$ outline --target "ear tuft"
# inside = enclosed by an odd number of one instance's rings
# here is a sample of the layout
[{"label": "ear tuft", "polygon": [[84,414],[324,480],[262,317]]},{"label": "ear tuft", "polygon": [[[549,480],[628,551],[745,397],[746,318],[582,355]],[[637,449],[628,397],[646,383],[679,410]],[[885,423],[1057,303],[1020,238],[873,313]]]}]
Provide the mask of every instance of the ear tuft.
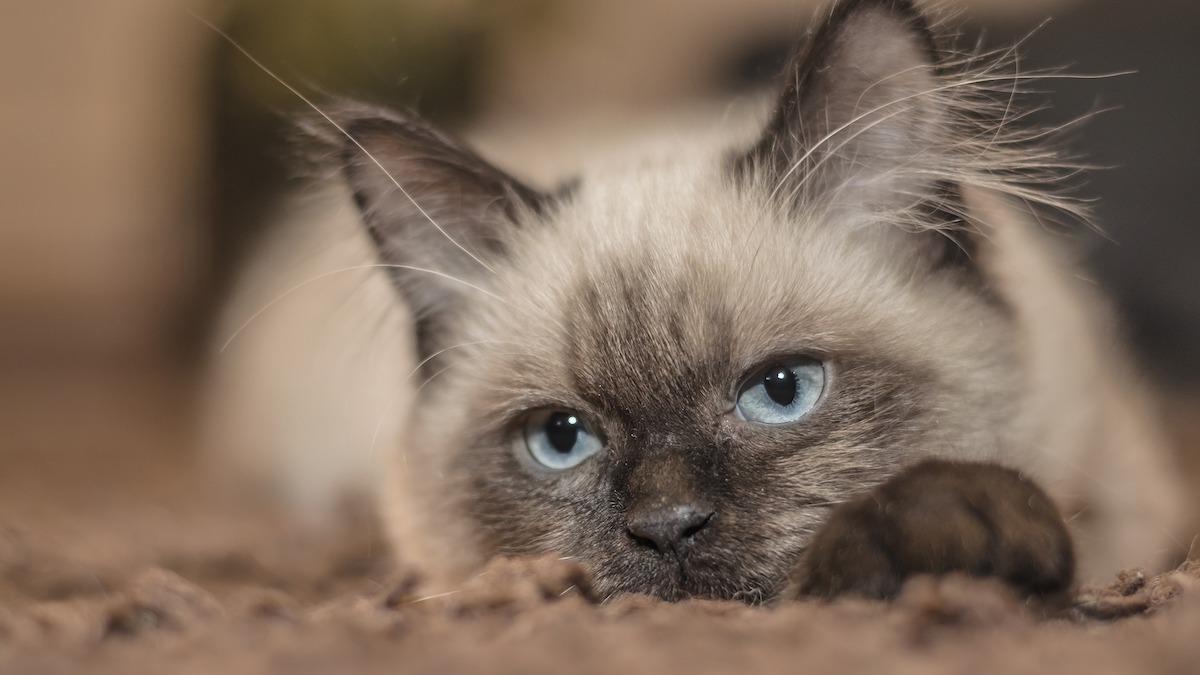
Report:
[{"label": "ear tuft", "polygon": [[763,138],[742,161],[777,178],[779,191],[790,199],[823,199],[829,205],[871,210],[893,210],[910,205],[926,186],[910,178],[918,173],[897,170],[941,145],[952,123],[938,93],[941,58],[937,40],[924,16],[907,0],[850,0],[838,3],[789,68],[783,92]]},{"label": "ear tuft", "polygon": [[814,32],[787,71],[782,93],[762,139],[734,163],[735,174],[744,182],[766,192],[778,207],[814,220],[878,226],[909,233],[921,257],[935,267],[965,267],[978,276],[973,256],[991,226],[969,208],[969,194],[989,192],[1020,209],[1032,210],[1040,222],[1088,222],[1088,207],[1070,195],[1068,178],[1084,167],[1051,145],[1055,132],[1022,126],[1023,84],[1058,73],[1020,71],[1012,50],[961,53],[948,51],[912,0],[842,0]]}]

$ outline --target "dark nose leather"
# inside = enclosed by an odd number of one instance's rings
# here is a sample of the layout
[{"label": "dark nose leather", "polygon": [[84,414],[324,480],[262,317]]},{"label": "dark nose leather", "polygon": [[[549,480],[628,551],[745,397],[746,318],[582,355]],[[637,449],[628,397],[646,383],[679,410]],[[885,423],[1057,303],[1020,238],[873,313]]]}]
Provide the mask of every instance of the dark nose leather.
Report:
[{"label": "dark nose leather", "polygon": [[643,510],[637,509],[630,513],[627,520],[627,531],[640,544],[653,548],[663,553],[676,552],[707,526],[715,514],[711,509],[695,504],[684,504]]}]

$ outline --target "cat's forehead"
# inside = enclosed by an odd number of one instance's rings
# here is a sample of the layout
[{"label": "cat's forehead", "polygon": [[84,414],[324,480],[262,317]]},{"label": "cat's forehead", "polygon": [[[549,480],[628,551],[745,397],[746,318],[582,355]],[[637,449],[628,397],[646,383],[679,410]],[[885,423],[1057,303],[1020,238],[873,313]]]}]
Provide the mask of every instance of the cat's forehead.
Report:
[{"label": "cat's forehead", "polygon": [[637,163],[583,178],[573,195],[514,241],[510,261],[498,281],[513,296],[537,298],[537,308],[559,305],[574,308],[590,298],[597,305],[630,303],[632,295],[660,310],[681,309],[687,303],[725,304],[748,320],[755,311],[778,311],[780,304],[820,304],[839,295],[894,285],[895,279],[879,273],[894,265],[898,257],[886,249],[887,237],[870,235],[845,214],[796,213],[773,205],[770,186],[748,183],[735,176],[721,153],[686,161]]},{"label": "cat's forehead", "polygon": [[763,190],[740,185],[715,158],[708,162],[634,165],[624,171],[586,178],[569,200],[513,242],[508,263],[494,274],[496,293],[504,300],[475,315],[473,339],[502,341],[522,347],[512,369],[532,380],[562,384],[580,379],[580,362],[620,381],[661,380],[729,379],[731,372],[773,353],[801,351],[815,342],[853,334],[856,322],[876,322],[871,310],[904,294],[898,276],[879,273],[888,264],[863,249],[865,244],[839,231],[840,224],[811,221],[770,208]]},{"label": "cat's forehead", "polygon": [[[545,223],[530,229],[526,241],[517,243],[521,253],[540,258],[551,256],[568,263],[575,276],[601,277],[609,273],[617,274],[640,261],[656,263],[655,269],[670,276],[681,266],[700,258],[716,265],[723,260],[738,261],[753,253],[752,244],[773,238],[785,217],[767,207],[760,190],[740,186],[718,157],[702,155],[692,160],[656,161],[647,159],[583,176],[572,195],[549,214]],[[518,261],[515,266],[519,272],[529,270]]]}]

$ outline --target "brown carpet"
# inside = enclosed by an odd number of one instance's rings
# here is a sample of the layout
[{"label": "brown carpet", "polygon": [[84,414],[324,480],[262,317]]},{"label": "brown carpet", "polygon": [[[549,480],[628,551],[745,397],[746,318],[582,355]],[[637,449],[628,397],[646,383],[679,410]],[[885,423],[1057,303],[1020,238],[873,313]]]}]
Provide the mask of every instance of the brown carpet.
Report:
[{"label": "brown carpet", "polygon": [[[106,379],[100,389],[20,387],[21,397],[6,401],[7,450],[0,474],[0,673],[327,673],[442,672],[548,673],[911,672],[1200,673],[1200,561],[1151,579],[1129,572],[1107,588],[1084,590],[1071,608],[1052,611],[1018,602],[994,584],[962,578],[916,579],[893,605],[848,600],[829,605],[807,602],[766,608],[698,601],[669,605],[639,597],[597,605],[581,569],[555,559],[498,561],[462,589],[440,597],[423,597],[419,580],[391,566],[371,519],[351,516],[323,534],[296,528],[257,505],[235,502],[198,486],[196,460],[160,449],[181,442],[171,390],[137,383],[121,388]],[[68,424],[54,415],[65,405],[75,411]],[[64,400],[64,391],[77,391],[79,400]]]}]

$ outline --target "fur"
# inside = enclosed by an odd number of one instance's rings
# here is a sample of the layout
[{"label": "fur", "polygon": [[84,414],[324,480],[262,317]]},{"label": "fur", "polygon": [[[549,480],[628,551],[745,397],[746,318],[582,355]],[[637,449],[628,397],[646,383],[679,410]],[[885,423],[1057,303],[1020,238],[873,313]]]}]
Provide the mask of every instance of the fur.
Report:
[{"label": "fur", "polygon": [[[1042,485],[1070,522],[1085,579],[1134,564],[1159,565],[1167,559],[1178,517],[1177,489],[1149,401],[1103,310],[1041,222],[1045,214],[1085,215],[1058,187],[1071,163],[1041,143],[1045,131],[1023,129],[1013,104],[1027,76],[1003,73],[1007,54],[959,54],[946,47],[920,12],[904,0],[850,0],[837,4],[790,68],[772,115],[588,168],[569,191],[540,192],[409,116],[347,105],[316,136],[340,163],[378,256],[411,316],[423,386],[398,436],[384,484],[383,511],[398,553],[450,588],[498,553],[559,553],[589,567],[601,592],[766,600],[778,596],[829,511],[927,458],[989,462],[1011,467]],[[830,378],[821,402],[802,424],[780,427],[751,426],[730,414],[739,383],[770,360],[795,354],[821,359]],[[701,500],[718,514],[684,558],[670,563],[627,536],[627,516],[640,502],[670,497]],[[579,411],[604,439],[605,450],[573,470],[554,474],[533,463],[522,443],[523,419],[544,407]]]}]

